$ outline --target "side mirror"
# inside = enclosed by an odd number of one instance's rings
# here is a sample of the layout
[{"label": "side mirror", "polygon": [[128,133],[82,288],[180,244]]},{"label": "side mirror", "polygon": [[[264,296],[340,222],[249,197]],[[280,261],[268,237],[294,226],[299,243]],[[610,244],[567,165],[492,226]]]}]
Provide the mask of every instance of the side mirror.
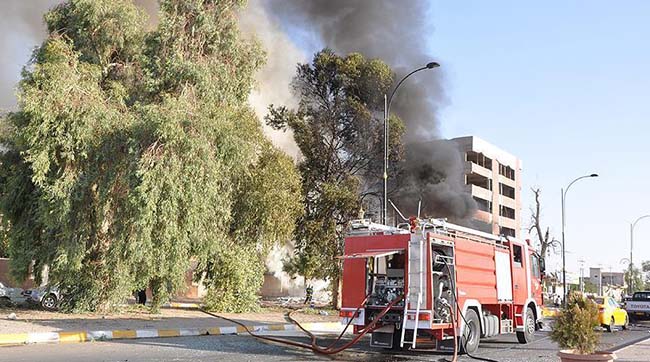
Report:
[{"label": "side mirror", "polygon": [[542,276],[543,275],[545,274],[545,260],[542,258],[540,258],[539,261],[539,265]]}]

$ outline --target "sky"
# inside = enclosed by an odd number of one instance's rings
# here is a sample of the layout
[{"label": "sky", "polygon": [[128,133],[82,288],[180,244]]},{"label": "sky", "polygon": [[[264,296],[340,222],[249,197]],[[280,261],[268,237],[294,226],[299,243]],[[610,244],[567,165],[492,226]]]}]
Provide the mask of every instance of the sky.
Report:
[{"label": "sky", "polygon": [[[619,271],[626,266],[619,261],[630,256],[630,223],[638,217],[650,213],[648,152],[646,138],[650,132],[650,102],[646,101],[650,79],[650,48],[646,45],[650,36],[650,1],[559,1],[532,2],[510,1],[452,1],[430,0],[433,27],[424,46],[434,59],[438,61],[448,104],[439,111],[442,136],[449,138],[467,135],[478,136],[517,156],[523,161],[522,226],[527,229],[533,204],[531,186],[542,189],[542,224],[550,227],[553,237],[561,239],[560,189],[584,174],[599,173],[599,178],[582,180],[573,185],[567,197],[567,270],[578,273],[578,260],[585,259],[585,267],[598,266]],[[44,34],[30,30],[20,25],[0,33],[0,84],[0,108],[12,107],[15,102],[5,96],[12,91],[1,78],[18,80],[20,69]],[[40,16],[55,0],[41,0],[30,2],[10,2],[7,11],[27,23]],[[635,230],[634,261],[650,260],[650,218],[640,222]],[[561,268],[560,255],[553,255],[547,266],[551,271]],[[318,49],[302,49],[308,54]]]},{"label": "sky", "polygon": [[[531,187],[540,187],[542,191],[542,224],[550,227],[553,236],[561,241],[561,189],[577,177],[597,172],[601,177],[577,181],[567,194],[566,215],[567,271],[578,273],[578,260],[583,259],[585,266],[624,269],[621,258],[630,258],[630,223],[638,217],[650,213],[648,142],[650,111],[648,99],[650,52],[647,42],[650,37],[650,2],[640,1],[607,2],[603,1],[548,1],[542,2],[432,1],[433,28],[427,46],[442,66],[449,103],[440,113],[443,137],[476,135],[519,157],[523,162],[523,194],[522,226],[528,226],[534,201]],[[650,218],[638,223],[635,229],[634,261],[650,260]],[[561,257],[551,256],[550,269],[561,269]]]}]

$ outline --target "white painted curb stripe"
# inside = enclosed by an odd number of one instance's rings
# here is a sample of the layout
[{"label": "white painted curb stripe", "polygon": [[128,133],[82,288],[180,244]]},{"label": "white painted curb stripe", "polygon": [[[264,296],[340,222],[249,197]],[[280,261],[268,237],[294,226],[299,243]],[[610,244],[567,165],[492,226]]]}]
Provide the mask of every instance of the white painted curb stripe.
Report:
[{"label": "white painted curb stripe", "polygon": [[57,332],[42,332],[38,333],[29,333],[28,336],[27,343],[31,344],[32,343],[55,343],[59,342],[59,333]]},{"label": "white painted curb stripe", "polygon": [[237,334],[237,328],[233,326],[234,327],[221,327],[219,328],[220,332],[220,334]]},{"label": "white painted curb stripe", "polygon": [[155,338],[159,336],[158,331],[159,330],[136,330],[136,338]]},{"label": "white painted curb stripe", "polygon": [[203,331],[198,329],[180,329],[180,336],[196,336],[200,335],[205,334],[208,332],[204,330]]}]

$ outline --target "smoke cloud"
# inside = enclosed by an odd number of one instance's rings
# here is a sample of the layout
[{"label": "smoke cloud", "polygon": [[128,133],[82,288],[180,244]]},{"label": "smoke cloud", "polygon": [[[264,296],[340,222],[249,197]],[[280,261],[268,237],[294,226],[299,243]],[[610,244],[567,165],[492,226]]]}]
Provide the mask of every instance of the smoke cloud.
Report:
[{"label": "smoke cloud", "polygon": [[[330,48],[341,54],[359,52],[370,58],[380,58],[389,64],[396,72],[397,81],[409,72],[434,60],[427,48],[433,30],[427,2],[423,0],[397,1],[387,0],[309,0],[269,0],[266,5],[288,31],[306,43],[317,43]],[[397,194],[393,196],[397,204],[409,211],[416,211],[417,200],[422,198],[427,216],[445,216],[456,222],[464,222],[471,217],[476,207],[472,198],[463,189],[463,163],[457,148],[444,142],[431,142],[440,138],[439,134],[438,109],[446,103],[441,80],[441,68],[419,72],[402,85],[393,100],[391,111],[398,115],[406,124],[405,144],[406,148],[406,159],[405,173],[399,181]]]},{"label": "smoke cloud", "polygon": [[457,181],[463,179],[463,169],[457,166],[463,163],[456,146],[452,141],[440,140],[433,142],[414,143],[410,145],[407,151],[407,159],[416,160],[427,154],[430,159],[426,162],[410,162],[406,164],[405,174],[402,179],[401,187],[409,191],[400,194],[398,199],[401,205],[408,206],[404,211],[415,214],[418,209],[411,209],[412,205],[417,205],[421,197],[422,201],[422,214],[432,217],[445,217],[455,221],[466,221],[467,216],[472,214],[476,207],[472,198],[466,195],[463,184]]},{"label": "smoke cloud", "polygon": [[[294,44],[277,23],[270,17],[261,0],[250,0],[248,6],[240,15],[240,28],[247,37],[255,37],[263,46],[266,52],[266,65],[256,74],[257,88],[250,94],[249,101],[259,118],[263,119],[267,113],[269,104],[282,105],[293,107],[297,105],[297,100],[293,96],[290,88],[290,84],[296,72],[297,64],[307,61],[307,55]],[[275,130],[264,124],[264,131],[274,144],[295,159],[299,158],[300,152],[294,141],[292,132],[287,132]]]},{"label": "smoke cloud", "polygon": [[0,110],[16,110],[16,98],[15,93],[17,84],[20,79],[22,67],[28,62],[35,47],[42,42],[46,34],[46,28],[43,17],[47,10],[60,2],[60,0],[34,0],[28,1],[11,0],[2,2],[4,16],[0,26]]}]

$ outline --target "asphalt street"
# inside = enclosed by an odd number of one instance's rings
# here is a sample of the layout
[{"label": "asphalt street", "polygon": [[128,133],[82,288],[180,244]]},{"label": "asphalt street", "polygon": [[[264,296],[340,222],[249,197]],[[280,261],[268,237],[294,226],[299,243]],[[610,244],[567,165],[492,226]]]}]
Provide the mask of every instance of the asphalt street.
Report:
[{"label": "asphalt street", "polygon": [[[42,361],[78,362],[85,361],[127,362],[172,361],[231,361],[235,362],[254,361],[366,361],[379,362],[402,361],[443,361],[451,356],[443,354],[429,354],[406,352],[393,354],[368,348],[368,339],[362,339],[355,347],[333,356],[315,355],[310,351],[282,345],[270,344],[245,335],[164,338],[83,343],[79,344],[35,345],[4,347],[0,349],[0,361],[24,362]],[[558,361],[556,355],[558,347],[548,338],[548,332],[540,332],[536,341],[527,345],[518,344],[513,334],[489,340],[482,340],[480,349],[476,355],[501,362],[530,361]],[[601,349],[615,349],[619,346],[650,336],[647,327],[635,327],[628,331],[618,331],[614,333],[603,333],[601,339]],[[291,336],[292,340],[306,342],[306,338]],[[462,356],[459,361],[474,361],[466,356]],[[321,344],[328,344],[326,337]]]}]

